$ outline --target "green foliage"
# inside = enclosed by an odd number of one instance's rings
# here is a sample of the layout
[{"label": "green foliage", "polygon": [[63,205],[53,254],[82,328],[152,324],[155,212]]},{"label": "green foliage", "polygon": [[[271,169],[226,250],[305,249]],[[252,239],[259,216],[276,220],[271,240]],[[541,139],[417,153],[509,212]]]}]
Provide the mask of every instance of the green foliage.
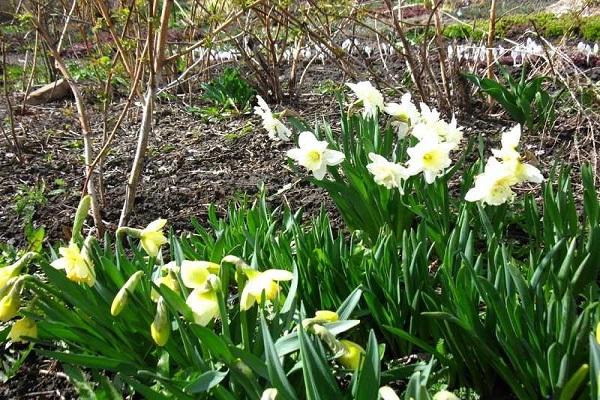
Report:
[{"label": "green foliage", "polygon": [[202,85],[204,92],[202,97],[220,109],[221,113],[224,110],[234,110],[237,112],[242,112],[249,108],[256,94],[256,92],[242,76],[237,68],[226,68],[221,75],[210,82]]},{"label": "green foliage", "polygon": [[504,79],[504,83],[499,82],[488,78],[482,78],[475,74],[465,74],[465,77],[474,84],[484,93],[489,95],[501,105],[514,121],[522,125],[527,126],[530,130],[537,129],[542,129],[553,126],[556,117],[555,112],[555,107],[558,95],[551,96],[542,86],[548,78],[544,76],[540,76],[526,79],[526,69],[523,67],[519,81],[514,79],[506,69],[502,69]]}]

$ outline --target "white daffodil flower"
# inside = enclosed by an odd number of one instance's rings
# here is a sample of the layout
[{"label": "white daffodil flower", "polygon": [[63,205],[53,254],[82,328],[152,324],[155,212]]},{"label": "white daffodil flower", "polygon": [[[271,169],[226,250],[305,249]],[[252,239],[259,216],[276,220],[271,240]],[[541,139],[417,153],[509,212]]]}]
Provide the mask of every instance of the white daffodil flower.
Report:
[{"label": "white daffodil flower", "polygon": [[402,189],[400,185],[402,180],[406,179],[410,176],[407,169],[399,164],[388,161],[383,157],[374,153],[369,153],[368,157],[372,162],[366,165],[369,172],[374,176],[374,180],[377,184],[385,186],[388,189],[397,188]]},{"label": "white daffodil flower", "polygon": [[451,161],[449,154],[454,146],[452,143],[440,142],[436,136],[428,135],[413,147],[407,149],[407,153],[410,158],[408,162],[408,174],[412,176],[422,172],[427,183],[430,184],[434,182],[437,177],[443,174],[445,169],[451,165]]},{"label": "white daffodil flower", "polygon": [[85,243],[81,250],[76,243],[70,242],[68,247],[59,247],[59,253],[62,257],[52,262],[51,265],[56,269],[64,269],[66,273],[67,278],[78,283],[84,283],[91,287],[95,285],[96,277],[93,263],[89,255]]},{"label": "white daffodil flower", "polygon": [[354,93],[359,101],[361,101],[363,106],[363,117],[375,117],[379,110],[384,110],[384,99],[382,94],[368,81],[363,81],[355,84],[353,83],[345,83]]},{"label": "white daffodil flower", "polygon": [[261,96],[257,96],[258,105],[254,107],[254,113],[262,118],[262,127],[267,131],[269,139],[286,141],[290,138],[292,133],[279,119],[275,118],[270,108]]},{"label": "white daffodil flower", "polygon": [[400,400],[399,396],[396,393],[391,387],[387,386],[381,386],[378,392],[379,398],[379,399],[384,400]]},{"label": "white daffodil flower", "polygon": [[405,93],[401,98],[401,103],[387,103],[384,108],[384,112],[392,117],[391,127],[392,126],[399,137],[399,138],[403,138],[407,136],[409,126],[417,123],[421,119],[421,115],[415,105],[412,101],[410,93]]},{"label": "white daffodil flower", "polygon": [[411,133],[420,140],[427,136],[436,136],[441,141],[453,144],[453,149],[456,149],[463,137],[462,127],[458,126],[456,118],[453,116],[450,123],[445,121],[440,118],[440,114],[436,109],[428,107],[425,103],[421,103],[421,117],[420,122],[414,125]]},{"label": "white daffodil flower", "polygon": [[535,183],[539,183],[543,182],[544,178],[539,169],[534,166],[521,161],[521,157],[517,149],[520,141],[521,133],[521,125],[517,125],[509,130],[503,132],[501,141],[502,149],[491,149],[494,156],[501,159],[507,166],[511,168],[516,179],[517,183],[530,182]]},{"label": "white daffodil flower", "polygon": [[307,131],[300,133],[298,143],[299,147],[288,150],[287,156],[295,161],[300,165],[311,171],[317,180],[322,180],[326,174],[328,166],[334,166],[339,164],[343,161],[345,157],[343,153],[335,150],[327,149],[328,145],[327,141],[320,141],[315,137],[313,133]]},{"label": "white daffodil flower", "polygon": [[160,219],[160,218],[150,223],[146,228],[145,228],[140,231],[139,236],[141,245],[148,255],[152,257],[156,257],[162,245],[167,243],[168,241],[163,232],[163,228],[168,220],[164,219]]},{"label": "white daffodil flower", "polygon": [[275,400],[277,399],[278,391],[276,388],[267,388],[262,394],[260,400]]},{"label": "white daffodil flower", "polygon": [[293,279],[293,274],[289,271],[278,269],[270,269],[262,272],[251,269],[245,269],[244,272],[248,278],[241,295],[240,304],[241,310],[247,310],[251,308],[255,302],[261,304],[263,291],[266,300],[273,300],[278,294],[280,289],[277,282],[282,281],[288,281]]},{"label": "white daffodil flower", "polygon": [[515,194],[510,187],[518,182],[517,181],[511,168],[495,159],[494,157],[490,157],[487,162],[483,173],[476,176],[474,187],[469,190],[464,199],[471,202],[479,201],[487,204],[496,206],[512,200]]}]

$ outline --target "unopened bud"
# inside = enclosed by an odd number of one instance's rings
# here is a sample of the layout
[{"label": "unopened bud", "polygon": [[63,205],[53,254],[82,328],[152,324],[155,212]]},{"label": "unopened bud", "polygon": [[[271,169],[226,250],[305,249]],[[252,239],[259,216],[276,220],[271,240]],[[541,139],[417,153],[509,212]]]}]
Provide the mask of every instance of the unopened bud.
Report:
[{"label": "unopened bud", "polygon": [[3,297],[0,301],[0,321],[5,322],[15,317],[19,310],[21,304],[20,293],[20,282],[17,281],[12,287],[8,294]]},{"label": "unopened bud", "polygon": [[161,347],[165,345],[169,338],[171,331],[171,323],[169,319],[168,311],[164,300],[161,296],[158,301],[157,305],[157,309],[155,317],[151,325],[151,335],[156,345]]},{"label": "unopened bud", "polygon": [[125,306],[127,305],[128,301],[129,294],[134,292],[136,287],[144,273],[143,271],[138,271],[133,274],[121,288],[115,296],[111,305],[111,315],[116,316],[121,313]]}]

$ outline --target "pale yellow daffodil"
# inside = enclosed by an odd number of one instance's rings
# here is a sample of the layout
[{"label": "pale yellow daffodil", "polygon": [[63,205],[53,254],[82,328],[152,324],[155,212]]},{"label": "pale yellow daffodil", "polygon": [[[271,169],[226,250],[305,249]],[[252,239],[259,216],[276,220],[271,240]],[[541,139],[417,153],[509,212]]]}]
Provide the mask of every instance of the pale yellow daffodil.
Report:
[{"label": "pale yellow daffodil", "polygon": [[94,285],[96,278],[93,262],[89,256],[86,243],[81,250],[76,243],[70,242],[68,247],[59,247],[59,253],[62,257],[56,260],[51,263],[52,267],[59,269],[64,269],[68,279],[78,283],[84,283],[91,287]]},{"label": "pale yellow daffodil", "polygon": [[140,231],[139,236],[140,242],[142,247],[146,252],[149,256],[153,257],[157,256],[161,246],[167,243],[168,241],[163,232],[163,228],[168,220],[162,219],[157,219],[149,224],[148,226]]},{"label": "pale yellow daffodil", "polygon": [[348,340],[339,340],[340,344],[344,347],[344,351],[341,356],[338,357],[337,360],[341,365],[349,369],[355,370],[359,368],[361,365],[365,355],[365,350],[358,344]]},{"label": "pale yellow daffodil", "polygon": [[12,325],[11,329],[8,334],[7,338],[14,342],[19,342],[24,343],[28,341],[26,338],[37,338],[38,331],[36,322],[28,317],[23,318],[18,320]]},{"label": "pale yellow daffodil", "polygon": [[384,400],[400,400],[399,396],[396,393],[391,387],[387,386],[381,386],[378,392],[379,398],[379,399]]},{"label": "pale yellow daffodil", "polygon": [[319,323],[326,323],[335,322],[339,320],[339,316],[337,312],[333,311],[325,310],[319,310],[315,312],[315,315],[314,320]]},{"label": "pale yellow daffodil", "polygon": [[255,302],[260,303],[262,298],[262,293],[264,292],[266,300],[273,300],[278,294],[280,289],[277,281],[288,281],[293,279],[293,274],[289,271],[278,269],[270,269],[262,272],[250,269],[245,269],[244,272],[248,278],[241,295],[240,304],[241,310],[247,310],[251,308]]},{"label": "pale yellow daffodil", "polygon": [[[180,268],[176,266],[176,262],[171,262],[162,266],[159,272],[159,276],[154,279],[154,284],[159,287],[163,284],[173,291],[177,293],[180,291],[179,284],[175,275],[176,273],[180,272]],[[160,294],[152,287],[151,294],[151,301],[157,302],[160,296]],[[160,275],[166,273],[165,275]]]},{"label": "pale yellow daffodil", "polygon": [[206,261],[183,261],[181,267],[181,278],[184,285],[189,288],[193,289],[187,298],[186,303],[193,312],[195,323],[204,326],[208,325],[211,321],[219,315],[219,306],[217,292],[219,289],[220,283],[215,273],[219,272],[220,268],[219,264]]},{"label": "pale yellow daffodil", "polygon": [[493,157],[490,157],[487,162],[483,173],[476,176],[474,187],[469,190],[465,196],[465,200],[471,202],[479,201],[483,203],[496,206],[512,200],[515,195],[511,188],[517,181],[511,168],[508,168],[505,164],[498,161]]},{"label": "pale yellow daffodil", "polygon": [[275,400],[277,399],[278,391],[276,388],[269,388],[265,390],[264,391],[261,396],[260,400]]}]

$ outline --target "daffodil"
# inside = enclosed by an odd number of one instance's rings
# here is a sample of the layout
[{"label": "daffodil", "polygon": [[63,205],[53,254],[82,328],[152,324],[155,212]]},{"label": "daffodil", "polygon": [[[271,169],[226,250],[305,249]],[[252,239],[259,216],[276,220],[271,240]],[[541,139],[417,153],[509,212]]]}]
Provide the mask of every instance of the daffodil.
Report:
[{"label": "daffodil", "polygon": [[530,182],[537,183],[541,183],[544,179],[539,169],[532,165],[523,162],[521,157],[517,149],[521,135],[521,125],[516,125],[516,126],[507,131],[503,132],[501,140],[502,149],[492,149],[493,155],[498,158],[512,170],[517,182],[516,183]]},{"label": "daffodil", "polygon": [[596,326],[595,335],[596,341],[600,346],[600,321]]},{"label": "daffodil", "polygon": [[465,200],[471,202],[479,201],[487,204],[496,206],[512,200],[515,195],[511,187],[517,182],[512,169],[505,164],[500,162],[493,157],[490,157],[487,162],[483,173],[476,176],[474,187],[469,190],[465,196]]},{"label": "daffodil", "polygon": [[278,391],[276,388],[267,388],[262,394],[260,400],[275,400],[277,399]]},{"label": "daffodil", "polygon": [[430,184],[434,182],[437,177],[443,174],[446,168],[450,166],[451,162],[449,154],[454,146],[453,144],[439,141],[437,137],[430,135],[423,138],[413,147],[407,149],[407,153],[410,158],[408,162],[408,172],[411,176],[422,172],[427,183]]},{"label": "daffodil", "polygon": [[396,393],[391,387],[387,386],[383,386],[379,388],[378,394],[380,399],[383,400],[400,400],[399,396]]},{"label": "daffodil", "polygon": [[438,392],[433,396],[433,400],[460,400],[455,394],[446,390],[442,390]]},{"label": "daffodil", "polygon": [[427,137],[432,137],[437,138],[438,141],[447,143],[452,145],[452,150],[456,149],[463,137],[462,128],[458,126],[456,118],[453,116],[450,123],[447,122],[441,119],[438,111],[429,107],[425,104],[421,102],[421,119],[419,123],[416,124],[412,127],[411,134],[421,140]]},{"label": "daffodil", "polygon": [[298,143],[299,147],[288,150],[287,155],[301,165],[313,173],[314,177],[318,180],[322,180],[326,174],[328,166],[334,166],[339,164],[343,161],[345,157],[343,153],[335,150],[328,149],[328,142],[317,140],[313,133],[307,131],[300,133]]},{"label": "daffodil", "polygon": [[153,257],[157,256],[161,246],[168,242],[163,232],[163,228],[168,220],[162,219],[157,219],[149,224],[148,226],[140,231],[139,236],[140,242],[142,247],[146,252],[149,256]]},{"label": "daffodil", "polygon": [[157,346],[163,347],[168,341],[170,335],[171,329],[171,322],[169,318],[168,311],[164,298],[160,297],[157,303],[157,309],[154,320],[151,324],[150,328],[152,337]]},{"label": "daffodil", "polygon": [[382,94],[368,81],[355,83],[347,83],[347,85],[354,93],[363,106],[363,117],[376,117],[378,110],[384,110],[384,99]]},{"label": "daffodil", "polygon": [[11,265],[0,268],[0,291],[4,289],[12,278],[18,276],[22,268],[26,266],[33,258],[37,257],[37,254],[33,252],[29,252],[24,255],[18,260]]},{"label": "daffodil", "polygon": [[181,276],[183,284],[187,287],[193,289],[186,299],[186,303],[193,312],[195,323],[204,326],[219,315],[219,308],[217,291],[220,285],[218,278],[214,273],[218,273],[220,268],[219,264],[205,261],[183,261],[181,267]]},{"label": "daffodil", "polygon": [[199,325],[204,326],[208,325],[213,319],[218,317],[219,313],[219,307],[217,294],[214,289],[208,289],[194,289],[189,295],[186,301],[186,303],[192,311],[194,316],[194,322]]},{"label": "daffodil", "polygon": [[278,295],[280,288],[277,282],[282,281],[288,281],[293,279],[293,274],[289,271],[278,269],[271,269],[261,272],[247,268],[244,272],[248,278],[241,295],[240,304],[241,310],[247,310],[251,308],[255,302],[261,304],[263,291],[266,300],[273,300]]},{"label": "daffodil", "polygon": [[359,368],[365,355],[365,350],[358,344],[348,340],[339,340],[340,344],[342,345],[344,350],[341,356],[338,357],[337,360],[341,365],[349,369],[355,370]]},{"label": "daffodil", "polygon": [[19,280],[13,284],[9,292],[5,296],[0,299],[0,321],[5,322],[15,317],[20,309],[21,303],[20,295],[21,287],[21,281]]},{"label": "daffodil", "polygon": [[317,322],[322,323],[326,323],[335,322],[339,320],[339,316],[337,312],[333,311],[325,310],[319,310],[315,312],[315,316],[314,318]]},{"label": "daffodil", "polygon": [[267,131],[269,139],[286,141],[290,138],[292,133],[279,119],[275,118],[270,108],[261,96],[257,96],[258,105],[254,107],[255,115],[261,116],[263,128]]},{"label": "daffodil", "polygon": [[8,334],[7,338],[14,342],[14,343],[19,342],[24,343],[28,341],[26,338],[37,338],[38,331],[36,322],[28,317],[24,317],[14,322]]},{"label": "daffodil", "polygon": [[[179,293],[179,285],[175,274],[179,272],[180,268],[176,266],[176,262],[171,262],[162,266],[157,277],[153,281],[155,285],[159,287],[162,285],[164,285],[175,292]],[[160,296],[160,294],[152,287],[151,294],[151,301],[157,302]],[[165,273],[165,276],[160,274]]]},{"label": "daffodil", "polygon": [[121,313],[124,308],[128,302],[129,295],[134,291],[138,284],[144,274],[144,271],[138,271],[133,274],[130,277],[126,282],[120,289],[115,296],[111,305],[111,315],[116,316]]},{"label": "daffodil", "polygon": [[406,179],[410,176],[407,169],[399,164],[388,161],[383,157],[374,153],[369,153],[368,157],[372,161],[367,166],[368,171],[374,176],[374,180],[377,184],[385,186],[388,189],[397,188],[401,189],[401,181]]},{"label": "daffodil", "polygon": [[89,239],[86,239],[86,244],[80,249],[78,245],[74,242],[70,242],[68,247],[59,247],[59,253],[62,257],[52,262],[51,265],[57,269],[64,269],[66,273],[67,278],[78,283],[84,283],[91,287],[94,285],[96,278],[94,266],[87,249],[89,244]]},{"label": "daffodil", "polygon": [[384,108],[384,112],[392,117],[391,125],[400,138],[406,137],[409,126],[417,123],[422,118],[416,106],[412,101],[410,93],[405,93],[401,98],[401,103],[387,103]]}]

